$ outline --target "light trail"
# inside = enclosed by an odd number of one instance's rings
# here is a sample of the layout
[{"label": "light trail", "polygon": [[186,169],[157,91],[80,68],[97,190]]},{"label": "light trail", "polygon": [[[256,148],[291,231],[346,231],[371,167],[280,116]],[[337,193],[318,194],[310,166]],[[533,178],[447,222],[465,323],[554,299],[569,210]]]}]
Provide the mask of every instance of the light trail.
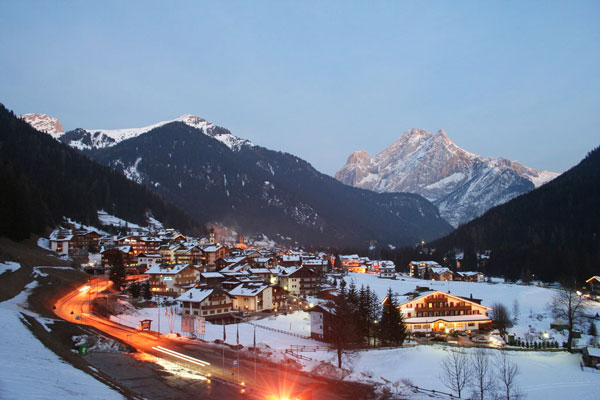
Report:
[{"label": "light trail", "polygon": [[196,364],[203,367],[210,366],[211,364],[205,361],[191,357],[181,353],[176,352],[172,350],[165,348],[161,346],[156,346],[151,348],[155,350],[172,356],[180,359],[186,361]]}]

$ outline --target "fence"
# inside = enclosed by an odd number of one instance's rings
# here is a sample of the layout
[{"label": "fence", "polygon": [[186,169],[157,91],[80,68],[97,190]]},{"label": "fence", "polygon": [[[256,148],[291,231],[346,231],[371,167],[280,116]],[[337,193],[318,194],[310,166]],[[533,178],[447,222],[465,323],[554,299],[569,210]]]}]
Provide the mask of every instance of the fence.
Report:
[{"label": "fence", "polygon": [[288,335],[306,339],[308,339],[311,337],[303,335],[283,330],[275,328],[269,327],[254,323],[255,322],[248,321],[249,324],[256,327],[267,330],[280,333],[286,334]]}]

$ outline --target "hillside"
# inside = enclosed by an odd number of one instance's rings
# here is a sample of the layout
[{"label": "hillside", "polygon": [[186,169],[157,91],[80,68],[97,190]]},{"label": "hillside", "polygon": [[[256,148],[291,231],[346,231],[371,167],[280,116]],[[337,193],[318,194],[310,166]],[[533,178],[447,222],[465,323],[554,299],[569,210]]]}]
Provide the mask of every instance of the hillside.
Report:
[{"label": "hillside", "polygon": [[492,249],[492,254],[488,271],[516,278],[534,278],[549,281],[569,279],[582,283],[589,276],[600,274],[600,148],[595,148],[579,164],[552,181],[503,205],[493,208],[482,216],[460,227],[445,238],[439,240],[432,244],[442,249],[461,248],[470,248],[479,250]]},{"label": "hillside", "polygon": [[247,234],[264,233],[275,238],[289,238],[303,244],[366,247],[370,240],[376,240],[381,246],[407,244],[439,237],[452,229],[440,216],[435,206],[420,196],[412,194],[381,194],[349,187],[317,171],[308,163],[292,155],[269,150],[234,137],[237,144],[231,146],[231,140],[220,140],[230,133],[222,128],[222,133],[218,136],[182,121],[175,121],[112,145],[85,151],[90,157],[121,172],[134,181],[142,183],[166,200],[186,210],[201,222],[219,221]]},{"label": "hillside", "polygon": [[16,240],[22,240],[32,234],[41,234],[46,228],[59,224],[64,216],[88,224],[97,224],[97,210],[103,209],[111,214],[144,225],[149,214],[168,225],[189,231],[198,227],[184,212],[166,203],[142,186],[128,180],[120,174],[98,164],[49,136],[36,130],[0,104],[0,181],[3,187],[3,194],[0,198],[0,235]]}]

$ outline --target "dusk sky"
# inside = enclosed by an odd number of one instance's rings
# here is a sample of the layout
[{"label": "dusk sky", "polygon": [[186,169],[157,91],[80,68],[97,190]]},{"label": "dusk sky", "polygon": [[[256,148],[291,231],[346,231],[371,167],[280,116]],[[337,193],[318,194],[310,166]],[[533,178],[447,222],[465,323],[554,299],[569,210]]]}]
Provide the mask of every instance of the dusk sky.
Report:
[{"label": "dusk sky", "polygon": [[122,128],[143,126],[188,113],[198,115],[264,147],[289,152],[310,162],[319,170],[330,175],[343,166],[350,152],[361,149],[376,154],[410,128],[443,129],[456,144],[475,154],[518,160],[533,168],[564,172],[600,143],[600,1],[404,2],[292,1],[158,2],[3,1],[0,29],[0,102],[17,113],[40,112],[59,118],[66,130],[77,128]]}]

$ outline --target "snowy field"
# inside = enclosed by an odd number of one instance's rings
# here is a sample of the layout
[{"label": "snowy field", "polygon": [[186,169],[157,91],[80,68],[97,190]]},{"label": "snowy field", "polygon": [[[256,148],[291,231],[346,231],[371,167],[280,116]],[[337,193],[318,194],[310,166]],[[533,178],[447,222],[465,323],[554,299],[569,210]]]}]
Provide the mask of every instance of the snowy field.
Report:
[{"label": "snowy field", "polygon": [[[484,306],[501,301],[510,311],[514,298],[520,305],[519,323],[512,330],[519,331],[529,330],[529,324],[538,331],[549,330],[549,324],[552,320],[547,311],[546,304],[550,301],[554,290],[540,287],[498,283],[436,282],[407,278],[395,280],[379,279],[376,275],[360,274],[350,274],[346,278],[349,284],[352,279],[357,286],[369,285],[381,300],[390,286],[394,292],[401,295],[414,290],[417,285],[448,291],[457,295],[483,299]],[[584,399],[595,399],[600,388],[600,373],[589,369],[582,370],[579,365],[580,355],[563,352],[521,351],[508,351],[509,356],[516,362],[520,369],[518,384],[528,399],[542,400],[571,398]],[[423,345],[414,347],[353,352],[344,356],[344,368],[352,372],[345,379],[383,383],[384,379],[393,382],[406,378],[419,387],[448,392],[439,379],[441,372],[440,363],[447,353],[448,348],[440,345]],[[292,335],[256,327],[256,340],[259,347],[269,346],[275,351],[272,357],[281,359],[285,349],[292,345],[322,346],[323,343],[310,339],[310,313],[300,311],[287,315],[271,316],[253,321],[253,324],[290,332],[296,335]],[[133,327],[138,326],[141,319],[153,319],[152,328],[156,330],[157,309],[130,310],[112,319]],[[239,328],[240,343],[247,347],[252,346],[254,327],[250,322],[226,326],[226,343],[236,344],[236,328]],[[302,363],[304,370],[312,371],[324,362],[337,365],[336,352],[315,352],[303,354],[312,359],[307,361],[295,360]],[[203,340],[223,339],[223,326],[207,323]],[[163,309],[161,313],[161,333],[168,334],[171,327]],[[181,319],[175,314],[173,321],[173,332],[181,332]],[[489,348],[488,353],[492,359],[500,351]],[[600,312],[600,307],[592,306],[590,313]]]},{"label": "snowy field", "polygon": [[63,361],[54,353],[37,340],[24,324],[21,312],[34,316],[41,322],[47,330],[51,330],[52,320],[42,319],[23,308],[27,301],[28,292],[37,285],[35,281],[28,285],[27,289],[15,297],[7,301],[0,303],[0,318],[2,325],[0,356],[0,399],[119,399],[123,398],[120,394],[95,379],[91,376]]},{"label": "snowy field", "polygon": [[[402,295],[415,290],[416,286],[427,287],[433,290],[441,290],[456,295],[466,297],[472,296],[482,300],[482,305],[491,306],[495,303],[503,303],[512,315],[513,303],[515,299],[519,309],[517,323],[513,327],[508,329],[509,333],[515,333],[518,337],[525,338],[525,333],[531,333],[532,337],[539,337],[541,332],[548,331],[552,338],[561,343],[566,340],[566,336],[550,331],[550,323],[555,320],[548,312],[547,306],[556,290],[542,287],[502,283],[472,282],[463,282],[455,281],[443,282],[417,279],[409,277],[403,277],[396,280],[382,279],[375,275],[368,274],[350,273],[345,279],[349,285],[352,280],[359,289],[361,285],[369,286],[377,295],[379,300],[384,298],[389,287],[391,287],[394,293],[400,295],[398,301],[403,302],[409,299]],[[589,302],[588,314],[593,315],[600,312],[600,303]],[[582,344],[587,344],[588,336],[583,335]]]},{"label": "snowy field", "polygon": [[[236,345],[236,332],[239,327],[239,343],[246,347],[253,345],[255,323],[256,327],[256,338],[257,346],[262,347],[266,345],[275,350],[284,350],[292,345],[318,346],[323,344],[310,338],[310,313],[300,311],[292,314],[273,316],[253,321],[249,323],[231,324],[225,326],[227,344]],[[134,310],[132,309],[117,316],[111,316],[111,320],[134,328],[139,326],[142,319],[152,319],[152,330],[158,330],[158,310],[154,307]],[[171,317],[165,316],[163,307],[160,317],[160,334],[178,333],[184,335],[181,331],[181,316],[176,314]],[[217,339],[223,340],[223,326],[206,322],[205,336],[198,336],[204,340],[211,342]],[[277,329],[292,333],[293,335],[262,328],[263,327]]]}]

